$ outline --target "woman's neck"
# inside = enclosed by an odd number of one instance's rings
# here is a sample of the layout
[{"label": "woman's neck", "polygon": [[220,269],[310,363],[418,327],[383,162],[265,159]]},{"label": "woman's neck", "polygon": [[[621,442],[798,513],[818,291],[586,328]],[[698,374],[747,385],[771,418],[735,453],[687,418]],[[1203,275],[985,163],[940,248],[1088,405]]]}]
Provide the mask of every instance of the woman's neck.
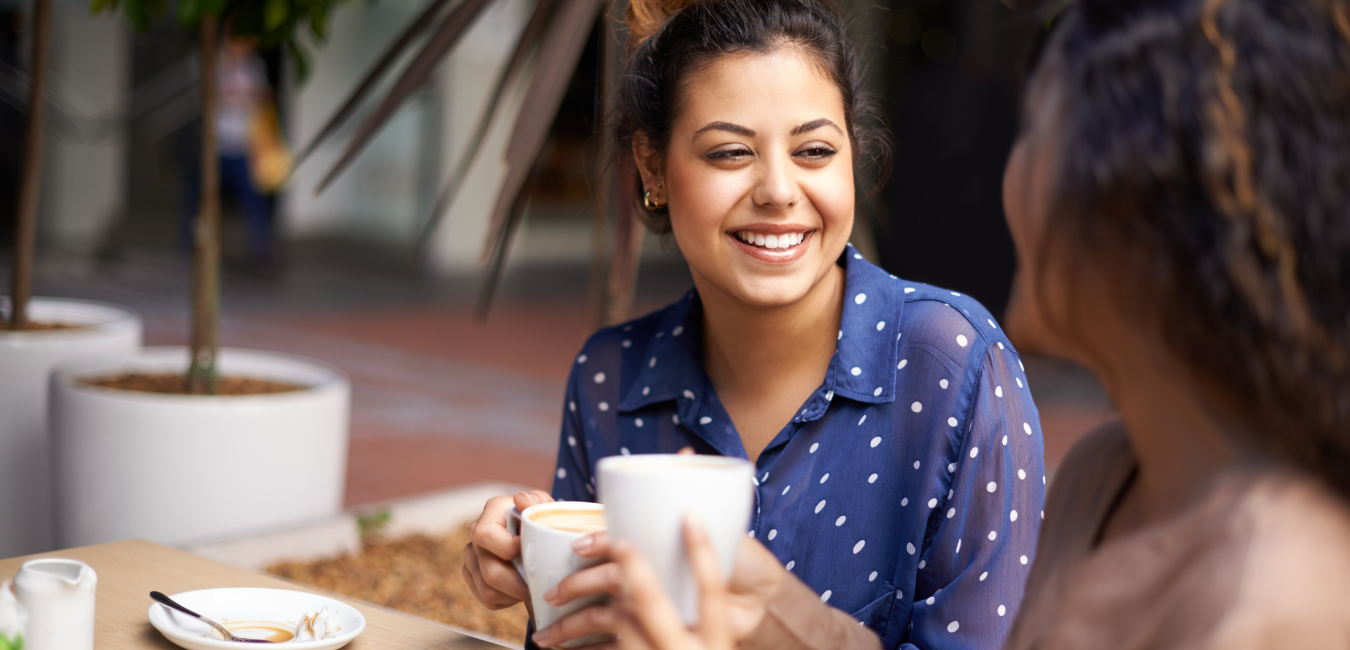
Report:
[{"label": "woman's neck", "polygon": [[1119,411],[1137,461],[1137,473],[1128,490],[1108,520],[1102,539],[1116,537],[1172,517],[1204,497],[1218,475],[1237,461],[1238,453],[1223,421],[1208,406],[1192,375],[1177,359],[1161,350],[1158,343],[1127,335],[1128,342],[1119,340],[1111,359],[1096,372]]},{"label": "woman's neck", "polygon": [[796,303],[771,308],[751,306],[713,287],[695,274],[703,307],[703,357],[706,370],[720,398],[740,433],[751,460],[791,418],[796,410],[823,381],[835,348],[842,315],[845,272],[840,266],[833,267]]}]

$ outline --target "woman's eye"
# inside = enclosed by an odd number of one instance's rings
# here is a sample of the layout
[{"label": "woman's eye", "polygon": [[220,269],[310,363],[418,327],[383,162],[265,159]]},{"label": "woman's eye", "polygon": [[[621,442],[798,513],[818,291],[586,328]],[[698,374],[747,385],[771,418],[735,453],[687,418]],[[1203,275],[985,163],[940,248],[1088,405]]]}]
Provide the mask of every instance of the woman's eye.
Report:
[{"label": "woman's eye", "polygon": [[798,151],[797,155],[813,159],[826,159],[836,154],[838,151],[828,146],[820,145],[818,146],[812,146]]},{"label": "woman's eye", "polygon": [[748,149],[740,148],[718,150],[707,154],[708,158],[715,161],[734,161],[741,160],[753,154]]}]

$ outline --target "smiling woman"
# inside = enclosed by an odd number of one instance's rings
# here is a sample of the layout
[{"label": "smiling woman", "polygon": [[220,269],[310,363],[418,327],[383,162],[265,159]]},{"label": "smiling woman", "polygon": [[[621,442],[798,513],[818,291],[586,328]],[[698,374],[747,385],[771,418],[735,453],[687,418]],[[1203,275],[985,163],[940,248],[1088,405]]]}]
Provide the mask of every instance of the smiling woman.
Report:
[{"label": "smiling woman", "polygon": [[[638,0],[629,4],[636,48],[618,89],[616,156],[630,157],[638,171],[642,213],[653,231],[670,232],[690,267],[695,287],[685,298],[659,312],[595,334],[578,356],[569,382],[553,499],[594,500],[596,462],[611,454],[695,452],[747,458],[756,464],[756,505],[746,545],[729,583],[731,636],[772,647],[789,638],[809,647],[999,648],[1021,596],[1039,525],[1045,487],[1038,418],[1015,351],[993,318],[975,301],[956,293],[896,278],[865,260],[848,242],[855,214],[857,166],[886,160],[886,133],[875,126],[852,49],[839,19],[816,0],[669,0],[660,7]],[[466,579],[488,607],[508,607],[529,594],[509,562],[520,550],[505,528],[506,512],[549,497],[523,494],[489,501],[465,552]],[[615,632],[621,619],[612,608],[595,607],[563,619],[532,637],[540,646],[554,646],[593,632]],[[614,564],[604,564],[567,577],[545,600],[556,605],[600,591],[625,593]]]}]

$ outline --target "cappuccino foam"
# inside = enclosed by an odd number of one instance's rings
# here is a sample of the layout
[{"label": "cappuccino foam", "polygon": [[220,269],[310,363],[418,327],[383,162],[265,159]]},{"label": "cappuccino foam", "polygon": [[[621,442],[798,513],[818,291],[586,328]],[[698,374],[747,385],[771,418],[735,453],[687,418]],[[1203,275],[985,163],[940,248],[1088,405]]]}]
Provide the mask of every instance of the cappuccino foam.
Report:
[{"label": "cappuccino foam", "polygon": [[603,510],[561,509],[550,509],[530,514],[530,519],[536,523],[549,528],[566,532],[588,534],[604,531],[608,528]]}]

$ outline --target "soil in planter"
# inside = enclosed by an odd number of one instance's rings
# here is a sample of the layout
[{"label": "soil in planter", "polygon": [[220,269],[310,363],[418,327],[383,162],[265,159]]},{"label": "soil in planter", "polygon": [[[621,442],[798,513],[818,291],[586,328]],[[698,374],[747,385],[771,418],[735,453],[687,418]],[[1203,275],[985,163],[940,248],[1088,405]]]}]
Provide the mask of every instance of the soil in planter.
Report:
[{"label": "soil in planter", "polygon": [[[183,373],[124,373],[103,377],[81,380],[87,385],[123,390],[169,394],[187,394]],[[307,386],[286,382],[240,376],[222,376],[219,381],[216,395],[234,396],[272,394],[305,390]]]},{"label": "soil in planter", "polygon": [[446,536],[413,535],[396,539],[368,542],[360,552],[309,562],[283,562],[267,567],[266,571],[278,576],[388,607],[424,618],[445,623],[522,644],[529,614],[523,604],[496,611],[489,611],[475,599],[462,578],[462,550],[470,541],[466,526]]},{"label": "soil in planter", "polygon": [[6,321],[0,321],[0,331],[52,331],[61,330],[82,329],[89,326],[83,325],[58,322],[36,322],[30,321],[24,329],[20,330],[16,330],[12,328],[10,323]]}]

